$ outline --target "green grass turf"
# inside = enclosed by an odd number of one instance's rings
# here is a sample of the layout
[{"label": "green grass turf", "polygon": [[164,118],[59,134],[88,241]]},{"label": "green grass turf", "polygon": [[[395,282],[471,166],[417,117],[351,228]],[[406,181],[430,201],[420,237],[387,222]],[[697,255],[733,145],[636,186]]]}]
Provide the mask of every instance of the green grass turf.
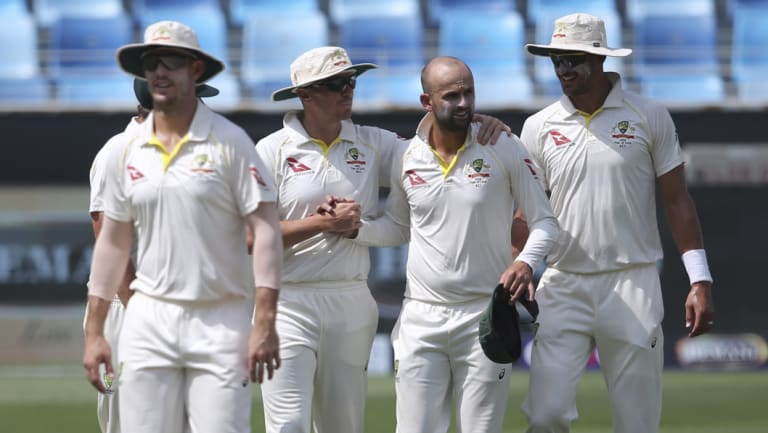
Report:
[{"label": "green grass turf", "polygon": [[[664,409],[661,433],[764,433],[768,431],[768,371],[760,371],[724,373],[667,371],[664,380]],[[79,433],[98,432],[95,415],[95,394],[82,376],[69,374],[63,377],[20,377],[16,375],[0,374],[0,433]],[[601,375],[587,372],[580,386],[578,401],[580,417],[573,427],[573,433],[611,433],[611,427],[608,400]],[[394,433],[394,385],[391,377],[377,377],[370,380],[366,420],[366,433]],[[523,433],[525,424],[519,408],[527,386],[526,371],[515,371],[512,381],[509,407],[505,421],[505,432]],[[254,403],[253,432],[262,432],[264,427],[258,391]]]}]

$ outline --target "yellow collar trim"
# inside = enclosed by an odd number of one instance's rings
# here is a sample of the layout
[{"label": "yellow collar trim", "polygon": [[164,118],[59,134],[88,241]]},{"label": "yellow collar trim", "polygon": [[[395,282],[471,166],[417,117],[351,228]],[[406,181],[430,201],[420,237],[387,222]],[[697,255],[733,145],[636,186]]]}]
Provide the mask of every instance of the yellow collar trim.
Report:
[{"label": "yellow collar trim", "polygon": [[168,153],[165,147],[156,135],[157,134],[153,133],[148,143],[148,144],[156,147],[161,153],[163,159],[162,160],[163,170],[166,171],[173,160],[179,153],[181,149],[185,144],[189,142],[190,138],[189,132],[183,137],[182,137],[176,145],[171,153]]},{"label": "yellow collar trim", "polygon": [[311,140],[320,146],[323,151],[324,156],[327,157],[328,153],[330,149],[333,145],[338,143],[342,140],[340,136],[336,138],[329,144],[325,143],[324,141],[320,139],[312,138]]},{"label": "yellow collar trim", "polygon": [[442,170],[443,178],[447,177],[454,167],[461,154],[466,148],[466,141],[457,151],[450,163],[450,164],[446,162],[440,154],[430,145],[430,149],[437,158]]}]

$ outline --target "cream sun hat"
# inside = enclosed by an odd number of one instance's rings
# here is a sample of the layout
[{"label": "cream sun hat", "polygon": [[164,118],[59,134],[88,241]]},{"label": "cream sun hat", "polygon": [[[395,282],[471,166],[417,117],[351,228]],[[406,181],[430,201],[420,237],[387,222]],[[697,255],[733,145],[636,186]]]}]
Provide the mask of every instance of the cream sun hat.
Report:
[{"label": "cream sun hat", "polygon": [[296,89],[306,86],[346,71],[352,71],[357,76],[370,69],[378,67],[376,64],[368,63],[352,64],[349,56],[343,48],[331,46],[326,46],[309,50],[295,59],[290,66],[290,73],[292,85],[275,91],[272,95],[273,102],[297,97]]},{"label": "cream sun hat", "polygon": [[549,45],[539,44],[526,44],[525,47],[532,55],[549,56],[552,51],[576,51],[605,56],[622,57],[630,55],[633,50],[626,48],[611,48],[607,47],[607,41],[604,21],[598,17],[584,13],[575,13],[555,19],[554,31]]},{"label": "cream sun hat", "polygon": [[174,48],[186,50],[205,63],[205,70],[196,83],[202,83],[209,80],[224,69],[223,62],[202,50],[199,44],[196,33],[187,25],[174,21],[161,21],[152,24],[147,27],[144,34],[144,43],[128,44],[119,48],[117,52],[117,60],[122,69],[132,75],[139,78],[145,78],[145,73],[142,63],[142,55],[149,50],[159,48]]}]

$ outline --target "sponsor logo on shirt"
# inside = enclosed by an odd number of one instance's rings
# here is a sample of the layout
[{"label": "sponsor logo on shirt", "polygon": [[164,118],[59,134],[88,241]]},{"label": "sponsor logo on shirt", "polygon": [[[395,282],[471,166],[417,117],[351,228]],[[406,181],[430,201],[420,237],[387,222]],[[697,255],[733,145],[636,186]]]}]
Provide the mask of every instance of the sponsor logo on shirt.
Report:
[{"label": "sponsor logo on shirt", "polygon": [[140,179],[144,178],[144,176],[136,167],[132,165],[127,165],[127,170],[132,181],[136,181]]},{"label": "sponsor logo on shirt", "polygon": [[366,164],[365,158],[365,154],[361,153],[358,148],[352,146],[347,153],[346,164],[351,168],[353,172],[358,173],[364,173]]},{"label": "sponsor logo on shirt", "polygon": [[635,138],[634,132],[637,131],[635,127],[631,125],[629,121],[624,120],[618,122],[611,130],[611,136],[618,147],[623,148],[627,146],[632,143]]},{"label": "sponsor logo on shirt", "polygon": [[536,171],[535,172],[533,161],[530,159],[526,158],[522,160],[524,161],[530,172],[534,178],[538,178]]},{"label": "sponsor logo on shirt", "polygon": [[252,165],[249,165],[249,171],[258,184],[262,186],[266,187],[267,185],[263,178],[256,167]]},{"label": "sponsor logo on shirt", "polygon": [[558,131],[550,131],[550,135],[552,138],[554,142],[555,146],[559,146],[565,144],[571,143],[573,141]]},{"label": "sponsor logo on shirt", "polygon": [[411,185],[412,186],[426,185],[426,181],[417,174],[416,174],[415,170],[406,170],[405,173],[408,177]]},{"label": "sponsor logo on shirt", "polygon": [[312,172],[312,169],[306,165],[302,163],[297,159],[293,157],[286,158],[286,162],[294,173]]}]

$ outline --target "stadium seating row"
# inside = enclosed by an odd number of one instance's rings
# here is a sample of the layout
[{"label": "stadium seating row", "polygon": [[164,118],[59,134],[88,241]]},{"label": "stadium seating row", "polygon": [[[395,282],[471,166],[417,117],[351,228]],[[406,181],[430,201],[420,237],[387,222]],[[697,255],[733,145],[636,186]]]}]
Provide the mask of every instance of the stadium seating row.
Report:
[{"label": "stadium seating row", "polygon": [[[119,46],[139,39],[139,30],[160,19],[173,19],[187,23],[197,31],[202,47],[231,66],[212,82],[222,93],[209,103],[222,109],[239,107],[244,101],[266,109],[284,108],[268,102],[271,90],[288,85],[289,63],[300,53],[315,46],[333,44],[346,47],[355,61],[371,61],[381,67],[366,74],[355,92],[358,105],[377,108],[418,106],[419,71],[427,57],[436,54],[452,54],[466,61],[476,74],[477,106],[495,108],[525,105],[537,97],[550,97],[560,92],[548,59],[529,57],[522,50],[532,28],[533,41],[548,42],[555,18],[573,11],[573,2],[565,0],[527,0],[524,13],[517,9],[515,0],[328,0],[327,13],[320,8],[317,0],[229,0],[225,9],[219,0],[131,0],[129,10],[124,9],[122,0],[32,0],[32,11],[27,10],[25,0],[0,0],[0,45],[0,105],[127,106],[134,104],[129,78],[117,68],[113,53]],[[713,105],[727,97],[729,84],[739,100],[768,103],[768,85],[761,78],[768,67],[768,0],[728,0],[731,40],[726,53],[719,52],[718,19],[714,0],[677,0],[675,9],[667,7],[667,0],[623,0],[623,16],[613,0],[581,0],[578,9],[604,17],[611,47],[631,44],[636,53],[627,60],[608,59],[607,69],[621,71],[643,93],[663,101]],[[434,26],[437,42],[429,41],[430,24]],[[420,1],[425,2],[428,17],[422,18]]]}]

